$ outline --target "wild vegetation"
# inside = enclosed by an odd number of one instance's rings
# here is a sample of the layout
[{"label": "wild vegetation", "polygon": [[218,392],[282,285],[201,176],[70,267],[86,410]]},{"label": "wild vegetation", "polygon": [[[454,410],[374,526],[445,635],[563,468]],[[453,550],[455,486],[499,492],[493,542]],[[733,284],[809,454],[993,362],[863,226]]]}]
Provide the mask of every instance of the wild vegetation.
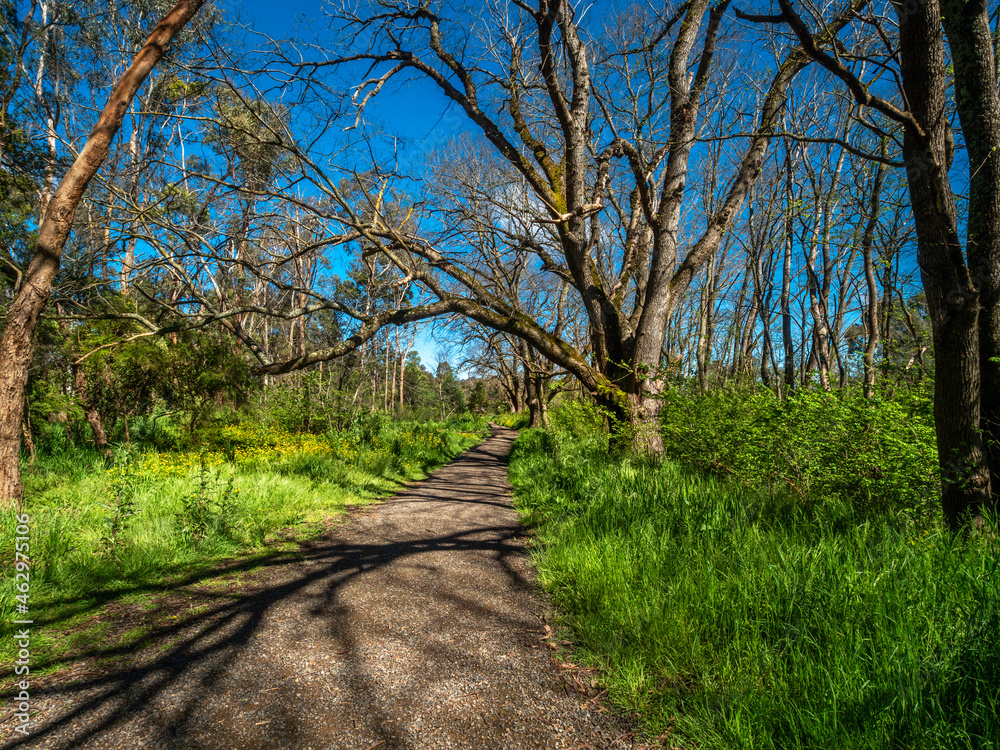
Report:
[{"label": "wild vegetation", "polygon": [[[667,746],[710,748],[988,748],[1000,742],[1000,707],[995,688],[1000,671],[1000,566],[994,535],[957,540],[935,515],[920,512],[934,458],[929,450],[902,475],[893,455],[871,452],[860,458],[825,450],[821,477],[840,470],[846,478],[857,460],[886,469],[904,488],[912,480],[913,491],[873,507],[866,487],[843,491],[822,482],[820,492],[805,497],[784,477],[743,474],[742,455],[731,468],[726,453],[713,460],[714,479],[676,462],[630,456],[611,456],[595,410],[574,403],[554,413],[552,430],[527,430],[516,441],[510,467],[518,508],[537,532],[536,560],[540,577],[572,632],[573,660],[599,668],[614,703],[637,711],[652,735],[668,737]],[[733,400],[723,420],[754,419],[761,405]],[[850,432],[858,418],[845,409],[827,422],[833,432]],[[870,412],[873,430],[883,416],[876,405]],[[798,419],[784,424],[795,432]],[[801,417],[801,405],[789,410]]]},{"label": "wild vegetation", "polygon": [[[1000,351],[1000,200],[1000,100],[995,83],[995,7],[946,1],[909,5],[850,0],[837,7],[738,8],[727,0],[650,8],[622,0],[590,13],[565,0],[487,4],[472,14],[450,4],[330,2],[324,21],[288,34],[253,34],[209,2],[181,0],[171,8],[137,1],[118,6],[3,2],[2,152],[5,324],[0,357],[0,499],[15,503],[21,492],[18,455],[44,328],[57,324],[74,372],[72,391],[102,441],[89,359],[132,341],[218,338],[263,379],[320,368],[374,370],[371,408],[397,406],[419,326],[429,319],[482,374],[489,373],[516,410],[523,404],[538,423],[554,393],[579,388],[631,428],[613,433],[636,449],[662,455],[661,396],[675,377],[696,377],[703,390],[731,381],[764,385],[781,398],[802,387],[837,388],[859,381],[870,398],[880,382],[930,380],[942,510],[955,531],[980,522],[993,503]],[[389,91],[430,104],[425,138],[406,131]],[[108,102],[93,132],[88,113]]]},{"label": "wild vegetation", "polygon": [[[32,575],[37,622],[67,626],[115,597],[137,595],[234,556],[263,556],[288,530],[308,535],[322,519],[413,480],[483,434],[485,413],[510,426],[529,426],[511,459],[519,505],[539,534],[538,565],[588,659],[605,668],[612,698],[641,712],[649,726],[699,747],[988,747],[997,744],[997,570],[995,505],[1000,483],[1000,10],[994,2],[850,0],[825,5],[694,0],[672,3],[329,1],[322,21],[265,34],[210,1],[0,1],[0,456],[2,614],[11,610],[12,509],[31,512],[37,565]],[[433,363],[420,361],[432,341],[439,349]]]},{"label": "wild vegetation", "polygon": [[[319,432],[290,432],[272,421],[243,420],[217,423],[191,434],[184,419],[159,425],[156,443],[141,440],[116,447],[111,456],[53,435],[53,445],[42,442],[34,465],[26,468],[26,507],[32,522],[30,609],[40,635],[36,643],[36,664],[54,665],[57,653],[89,635],[97,638],[105,624],[102,607],[113,602],[136,601],[225,563],[248,559],[263,560],[293,542],[320,533],[350,506],[362,505],[395,493],[404,483],[419,479],[488,434],[483,419],[469,416],[446,423],[395,420],[379,412],[359,415],[348,425]],[[0,589],[0,618],[5,624],[15,618],[14,541],[15,513],[6,512],[0,530],[0,563],[5,571]],[[152,425],[144,418],[131,428],[140,436]],[[14,642],[5,638],[0,658],[8,659]]]}]

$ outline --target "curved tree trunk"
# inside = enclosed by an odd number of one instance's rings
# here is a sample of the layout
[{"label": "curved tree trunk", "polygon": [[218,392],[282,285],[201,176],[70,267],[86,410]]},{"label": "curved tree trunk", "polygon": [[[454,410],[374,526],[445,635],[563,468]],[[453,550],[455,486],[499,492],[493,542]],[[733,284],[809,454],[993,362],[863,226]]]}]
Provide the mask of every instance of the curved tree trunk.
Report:
[{"label": "curved tree trunk", "polygon": [[87,421],[91,428],[94,438],[96,448],[108,458],[111,454],[109,444],[100,414],[90,397],[89,388],[83,365],[73,365],[75,393],[84,408]]},{"label": "curved tree trunk", "polygon": [[86,143],[53,195],[39,229],[34,255],[24,275],[22,285],[8,312],[6,323],[0,343],[0,508],[20,502],[23,490],[19,468],[22,411],[33,349],[33,336],[36,323],[49,297],[53,280],[59,268],[63,247],[69,235],[76,208],[87,186],[106,158],[113,138],[119,129],[125,112],[139,87],[164,54],[169,43],[203,4],[205,0],[180,0],[155,29],[113,91]]}]

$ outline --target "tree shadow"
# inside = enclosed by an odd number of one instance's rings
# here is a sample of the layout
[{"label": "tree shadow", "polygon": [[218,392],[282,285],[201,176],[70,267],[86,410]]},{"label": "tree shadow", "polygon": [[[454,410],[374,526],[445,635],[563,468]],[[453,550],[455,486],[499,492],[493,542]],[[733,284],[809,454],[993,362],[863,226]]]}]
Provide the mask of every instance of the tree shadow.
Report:
[{"label": "tree shadow", "polygon": [[[524,530],[511,516],[498,522],[487,504],[509,509],[510,505],[479,497],[500,498],[504,492],[489,491],[488,482],[456,481],[448,477],[502,465],[506,445],[501,445],[475,448],[450,465],[458,470],[437,478],[433,477],[388,503],[402,505],[446,502],[450,514],[482,513],[481,521],[456,530],[436,533],[427,528],[403,529],[402,538],[368,541],[351,542],[351,526],[340,527],[331,538],[302,541],[298,548],[188,576],[181,584],[192,603],[186,611],[167,601],[151,613],[155,625],[130,643],[103,643],[33,668],[91,666],[91,672],[40,679],[32,691],[32,701],[49,699],[60,704],[33,722],[31,735],[15,739],[4,747],[76,748],[92,742],[101,747],[102,735],[142,715],[144,724],[156,729],[155,747],[222,748],[233,742],[232,727],[242,709],[237,708],[207,731],[204,704],[225,679],[231,682],[230,667],[241,659],[254,658],[255,638],[274,623],[284,605],[305,607],[310,628],[323,630],[323,637],[339,646],[344,674],[337,684],[368,709],[365,731],[386,749],[412,746],[360,657],[354,657],[360,644],[349,606],[341,599],[345,587],[370,581],[382,587],[396,584],[389,566],[403,562],[409,570],[425,568],[426,576],[412,581],[402,572],[399,586],[426,598],[428,606],[462,612],[507,632],[537,631],[537,622],[518,612],[489,606],[462,588],[456,589],[437,577],[434,553],[458,553],[466,565],[488,565],[499,586],[518,592],[533,591],[533,584],[523,576]],[[240,747],[306,747],[309,741],[300,714],[302,707],[282,700],[270,701],[265,728],[241,740]],[[484,658],[418,633],[403,632],[391,634],[407,648],[432,653],[446,661]],[[263,689],[259,681],[274,674],[250,675],[245,701],[261,703],[263,691],[281,697],[280,686]],[[216,585],[229,575],[254,570],[246,592],[237,595]],[[154,586],[105,592],[105,603],[126,593],[163,590]],[[10,678],[13,671],[7,669],[0,677]],[[170,711],[151,708],[170,704]],[[390,523],[387,531],[399,531]]]}]

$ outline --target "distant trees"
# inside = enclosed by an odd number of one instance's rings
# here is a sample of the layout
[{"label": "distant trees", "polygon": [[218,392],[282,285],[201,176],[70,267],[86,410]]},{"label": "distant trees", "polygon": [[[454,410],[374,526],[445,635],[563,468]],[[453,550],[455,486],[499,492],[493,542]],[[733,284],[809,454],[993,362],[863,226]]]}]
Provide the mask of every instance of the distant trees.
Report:
[{"label": "distant trees", "polygon": [[[725,122],[712,108],[724,98],[725,78],[716,67],[716,51],[729,3],[693,2],[664,17],[644,17],[629,8],[605,40],[584,38],[574,7],[564,0],[542,0],[534,9],[521,2],[484,11],[476,28],[451,21],[426,5],[382,3],[377,7],[345,5],[333,14],[340,34],[351,45],[328,58],[309,61],[309,69],[368,67],[355,81],[353,99],[364,107],[393,77],[410,74],[427,77],[467,115],[509,177],[495,185],[496,207],[518,221],[485,221],[468,201],[468,232],[484,227],[495,238],[473,248],[390,227],[359,227],[403,277],[425,287],[436,300],[419,310],[400,310],[396,319],[456,313],[524,341],[544,358],[571,373],[627,428],[620,436],[639,450],[662,451],[656,416],[663,382],[659,374],[667,325],[697,273],[719,250],[760,172],[766,149],[777,128],[784,99],[796,75],[811,62],[801,49],[785,50],[762,97],[743,103],[756,113],[743,150],[734,159],[719,200],[712,200],[691,244],[681,243],[687,182],[694,145],[705,126]],[[481,250],[502,255],[528,255],[572,290],[587,322],[587,343],[592,356],[517,309]],[[852,15],[850,6],[826,28],[834,36]],[[519,195],[514,212],[501,203]]]},{"label": "distant trees", "polygon": [[[320,425],[316,409],[394,411],[435,417],[488,403],[529,410],[531,425],[544,423],[548,402],[565,389],[585,390],[606,409],[619,447],[659,453],[662,394],[673,383],[764,385],[783,398],[797,389],[860,386],[865,395],[934,382],[945,511],[955,527],[994,503],[1000,382],[996,336],[997,259],[996,94],[986,47],[992,21],[985,5],[942,2],[937,21],[921,10],[848,0],[820,14],[780,0],[777,13],[759,16],[706,0],[652,10],[620,4],[598,21],[567,0],[510,1],[468,9],[444,3],[343,3],[332,8],[330,37],[321,45],[266,39],[252,49],[227,35],[212,11],[182,40],[186,63],[158,68],[121,113],[125,126],[102,172],[78,201],[58,263],[40,277],[32,222],[80,141],[80,112],[126,64],[148,22],[149,5],[129,2],[103,15],[81,2],[70,16],[63,4],[39,3],[25,24],[8,14],[1,60],[11,73],[0,86],[1,273],[10,335],[23,340],[26,293],[36,321],[43,301],[28,278],[56,285],[53,337],[73,342],[27,380],[53,373],[65,392],[43,389],[47,403],[73,398],[97,435],[128,409],[113,402],[104,364],[129,360],[123,341],[205,353],[216,344],[228,365],[240,360],[286,401],[289,421]],[[420,81],[446,96],[448,132],[423,159],[365,120],[372,107],[403,81]],[[412,355],[418,325],[432,319],[457,356],[431,373]],[[0,397],[0,465],[9,466],[28,425],[18,423],[21,407]],[[969,208],[948,179],[968,162]],[[460,383],[451,367],[478,379]],[[209,325],[223,331],[198,342]]]}]

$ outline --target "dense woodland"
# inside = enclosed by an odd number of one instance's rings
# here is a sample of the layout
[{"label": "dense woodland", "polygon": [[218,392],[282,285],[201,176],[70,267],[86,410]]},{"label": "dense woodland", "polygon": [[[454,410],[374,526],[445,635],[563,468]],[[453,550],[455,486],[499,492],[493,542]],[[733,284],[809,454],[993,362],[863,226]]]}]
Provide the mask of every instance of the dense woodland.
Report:
[{"label": "dense woodland", "polygon": [[[555,392],[577,391],[597,398],[637,449],[664,450],[656,422],[664,389],[695,383],[700,390],[759,384],[783,398],[797,389],[933,387],[936,341],[962,350],[946,362],[947,395],[937,409],[949,518],[990,501],[975,361],[990,362],[991,347],[954,332],[954,304],[988,327],[993,234],[970,201],[991,201],[992,162],[974,161],[984,135],[947,79],[965,64],[955,45],[974,44],[992,10],[966,8],[970,29],[921,28],[929,41],[909,57],[908,10],[854,2],[838,8],[780,6],[778,16],[706,1],[656,11],[620,2],[585,13],[560,2],[482,7],[464,21],[456,8],[425,5],[326,6],[323,29],[279,41],[210,5],[179,4],[191,19],[119,111],[118,133],[62,231],[57,265],[41,270],[37,240],[57,187],[85,142],[96,115],[169,4],[127,3],[110,9],[47,1],[4,5],[3,171],[4,305],[15,317],[5,340],[3,495],[17,498],[16,444],[30,444],[37,420],[86,418],[98,447],[131,416],[184,409],[193,427],[209,402],[237,404],[252,387],[278,391],[299,387],[305,372],[343,408],[420,409],[419,389],[434,387],[410,358],[417,330],[432,323],[458,367],[539,421]],[[399,139],[383,122],[394,92],[419,84],[445,94],[439,121],[424,138]],[[946,193],[947,242],[915,223],[911,196],[932,175]],[[911,68],[935,77],[933,129],[908,86]],[[959,298],[941,274],[968,286]],[[202,373],[197,387],[184,368]],[[40,289],[28,306],[24,289]]]},{"label": "dense woodland", "polygon": [[[981,0],[685,1],[328,2],[279,33],[214,2],[0,0],[0,505],[33,513],[35,603],[52,632],[46,665],[67,664],[108,600],[171,585],[180,577],[321,529],[326,516],[398,489],[484,437],[490,420],[526,427],[510,459],[516,507],[537,532],[536,565],[588,665],[600,670],[612,703],[635,711],[651,734],[692,747],[987,748],[1000,743],[1000,571],[993,514],[1000,476],[1000,8]],[[0,617],[13,611],[14,586],[0,584]],[[14,526],[0,528],[5,568]]]}]

